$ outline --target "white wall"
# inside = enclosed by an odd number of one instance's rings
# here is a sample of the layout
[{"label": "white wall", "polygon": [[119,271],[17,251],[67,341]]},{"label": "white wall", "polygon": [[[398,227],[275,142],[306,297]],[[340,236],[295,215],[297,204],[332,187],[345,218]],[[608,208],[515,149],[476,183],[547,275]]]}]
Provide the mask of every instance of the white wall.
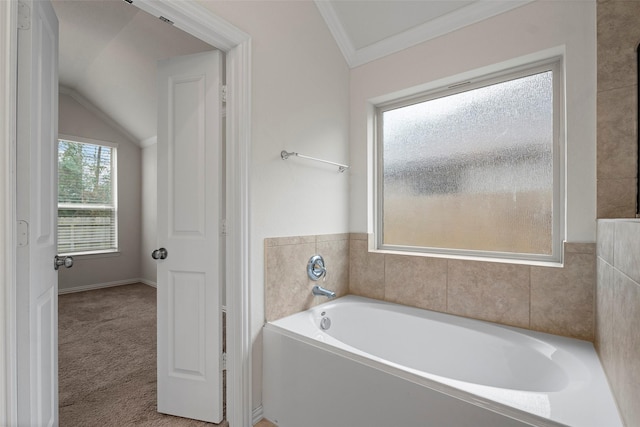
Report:
[{"label": "white wall", "polygon": [[270,237],[348,232],[348,201],[349,173],[339,174],[336,168],[295,158],[283,162],[279,152],[284,149],[339,162],[349,163],[348,133],[349,123],[349,72],[346,63],[313,2],[307,1],[204,1],[204,6],[249,34],[252,40],[252,143],[250,251],[251,331],[253,338],[253,407],[261,405],[262,374],[261,361],[261,329],[264,322],[264,238]]},{"label": "white wall", "polygon": [[151,252],[157,248],[157,144],[146,146],[141,150],[142,160],[142,200],[141,223],[141,268],[140,277],[148,284],[156,284],[157,280],[157,276],[156,261],[151,258]]},{"label": "white wall", "polygon": [[140,148],[103,120],[96,113],[85,107],[68,94],[60,93],[59,100],[59,133],[68,136],[75,136],[117,143],[118,191],[118,226],[119,254],[74,256],[74,264],[71,269],[59,269],[59,289],[63,290],[76,287],[133,280],[140,278],[140,267],[141,183],[141,157]]},{"label": "white wall", "polygon": [[352,167],[350,217],[350,232],[371,232],[373,224],[368,215],[368,197],[372,190],[368,176],[367,164],[372,153],[368,140],[370,99],[440,80],[442,85],[447,78],[467,72],[496,64],[549,49],[564,50],[566,57],[565,78],[567,106],[566,126],[567,142],[567,164],[566,169],[567,213],[566,240],[574,242],[595,242],[596,194],[595,157],[596,153],[596,5],[595,1],[537,1],[527,5],[356,68],[351,71],[351,159]]}]

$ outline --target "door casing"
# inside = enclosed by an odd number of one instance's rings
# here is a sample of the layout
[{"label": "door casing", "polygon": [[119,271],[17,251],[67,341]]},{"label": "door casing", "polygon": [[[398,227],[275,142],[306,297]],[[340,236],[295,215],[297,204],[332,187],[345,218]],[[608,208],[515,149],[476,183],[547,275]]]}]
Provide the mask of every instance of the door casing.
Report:
[{"label": "door casing", "polygon": [[[251,363],[249,253],[249,196],[251,140],[251,39],[249,35],[214,14],[203,6],[194,2],[182,2],[135,0],[133,4],[157,17],[167,17],[179,28],[224,51],[227,57],[227,161],[227,246],[226,275],[227,315],[227,418],[232,426],[252,426],[251,401]],[[18,284],[15,277],[16,261],[14,253],[17,245],[15,159],[16,147],[16,112],[18,1],[6,1],[0,7],[0,96],[0,241],[1,279],[0,286],[0,342],[5,343],[0,355],[0,425],[17,425],[16,338],[16,317],[21,307],[17,307],[15,295]]]}]

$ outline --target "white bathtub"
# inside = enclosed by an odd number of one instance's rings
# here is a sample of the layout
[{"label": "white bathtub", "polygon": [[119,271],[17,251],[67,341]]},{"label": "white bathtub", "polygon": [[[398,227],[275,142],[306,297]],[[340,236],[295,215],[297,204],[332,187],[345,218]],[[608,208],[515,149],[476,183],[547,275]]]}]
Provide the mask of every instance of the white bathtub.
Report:
[{"label": "white bathtub", "polygon": [[[621,422],[600,363],[591,343],[352,296],[347,296],[265,325],[264,330],[263,403],[265,417],[277,423],[279,427],[365,427],[380,426],[461,427],[554,426],[590,427],[622,427]],[[323,331],[320,326],[323,318],[330,319],[331,326]]]}]

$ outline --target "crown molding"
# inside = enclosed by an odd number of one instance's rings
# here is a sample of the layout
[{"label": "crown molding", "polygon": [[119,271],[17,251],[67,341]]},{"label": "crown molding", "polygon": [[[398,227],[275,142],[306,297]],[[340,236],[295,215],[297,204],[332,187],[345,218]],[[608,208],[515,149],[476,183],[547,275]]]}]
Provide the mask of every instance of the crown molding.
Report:
[{"label": "crown molding", "polygon": [[[133,4],[146,12],[158,17],[164,17],[170,20],[174,26],[225,52],[229,51],[249,38],[249,35],[236,27],[232,24],[216,15],[210,10],[197,2],[185,1],[178,1],[179,7],[175,7],[168,3],[155,0],[133,0]],[[216,29],[215,33],[211,31],[212,24]]]},{"label": "crown molding", "polygon": [[75,90],[66,86],[59,85],[59,93],[69,96],[77,102],[83,107],[95,115],[108,125],[123,135],[128,140],[132,143],[138,146],[141,146],[141,142],[126,129],[112,118],[97,107]]},{"label": "crown molding", "polygon": [[331,33],[332,34],[349,66],[353,69],[352,60],[356,54],[356,50],[345,30],[334,9],[330,2],[325,0],[314,0],[315,3]]},{"label": "crown molding", "polygon": [[467,26],[517,8],[535,0],[529,0],[477,1],[469,5],[410,29],[360,49],[355,49],[336,13],[330,1],[324,0],[315,0],[315,3],[344,56],[350,68],[356,67],[427,41]]}]

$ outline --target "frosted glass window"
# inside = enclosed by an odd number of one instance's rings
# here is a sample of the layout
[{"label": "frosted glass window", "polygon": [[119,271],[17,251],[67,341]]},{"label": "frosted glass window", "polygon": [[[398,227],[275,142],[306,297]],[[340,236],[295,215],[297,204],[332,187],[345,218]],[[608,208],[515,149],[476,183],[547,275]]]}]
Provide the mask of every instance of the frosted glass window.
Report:
[{"label": "frosted glass window", "polygon": [[379,198],[380,202],[378,232],[382,234],[381,246],[397,248],[423,248],[549,256],[553,253],[554,209],[554,132],[557,115],[554,111],[554,69],[531,74],[523,73],[462,91],[438,95],[409,104],[392,105],[379,109]]},{"label": "frosted glass window", "polygon": [[116,170],[115,165],[115,147],[61,140],[58,144],[58,253],[63,254],[110,252],[117,251],[117,217],[115,187]]}]

